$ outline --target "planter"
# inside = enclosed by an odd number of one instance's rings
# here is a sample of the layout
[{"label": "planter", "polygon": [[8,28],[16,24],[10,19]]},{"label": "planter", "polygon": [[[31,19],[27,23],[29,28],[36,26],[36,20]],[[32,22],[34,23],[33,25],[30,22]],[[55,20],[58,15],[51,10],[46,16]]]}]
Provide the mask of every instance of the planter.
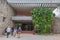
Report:
[{"label": "planter", "polygon": [[34,36],[36,32],[35,33],[36,30],[34,28],[33,32]]},{"label": "planter", "polygon": [[32,33],[35,35],[35,32]]},{"label": "planter", "polygon": [[38,29],[36,28],[34,28],[34,32],[37,33],[38,31]]}]

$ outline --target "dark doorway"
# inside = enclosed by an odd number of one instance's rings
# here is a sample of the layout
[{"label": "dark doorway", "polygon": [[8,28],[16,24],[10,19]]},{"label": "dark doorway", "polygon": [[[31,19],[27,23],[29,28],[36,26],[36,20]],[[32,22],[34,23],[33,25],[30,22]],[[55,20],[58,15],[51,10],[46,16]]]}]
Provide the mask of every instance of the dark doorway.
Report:
[{"label": "dark doorway", "polygon": [[33,24],[27,23],[22,23],[22,27],[21,25],[22,31],[32,31],[34,28]]}]

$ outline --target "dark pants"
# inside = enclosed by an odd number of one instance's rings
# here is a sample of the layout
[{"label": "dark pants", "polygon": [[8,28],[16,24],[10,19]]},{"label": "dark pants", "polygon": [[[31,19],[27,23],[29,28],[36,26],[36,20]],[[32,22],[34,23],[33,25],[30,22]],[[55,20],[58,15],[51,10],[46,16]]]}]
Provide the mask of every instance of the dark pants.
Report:
[{"label": "dark pants", "polygon": [[9,36],[10,32],[7,32],[7,39]]}]

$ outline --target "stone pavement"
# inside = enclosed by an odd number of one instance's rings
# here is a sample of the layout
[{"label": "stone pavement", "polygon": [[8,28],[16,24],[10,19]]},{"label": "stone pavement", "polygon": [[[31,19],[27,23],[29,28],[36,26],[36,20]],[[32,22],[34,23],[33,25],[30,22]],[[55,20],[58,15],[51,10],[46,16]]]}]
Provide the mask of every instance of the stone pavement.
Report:
[{"label": "stone pavement", "polygon": [[0,40],[60,40],[60,34],[48,35],[39,35],[27,34],[21,34],[21,37],[19,38],[11,36],[9,38],[5,38],[7,37],[5,36],[0,37]]}]

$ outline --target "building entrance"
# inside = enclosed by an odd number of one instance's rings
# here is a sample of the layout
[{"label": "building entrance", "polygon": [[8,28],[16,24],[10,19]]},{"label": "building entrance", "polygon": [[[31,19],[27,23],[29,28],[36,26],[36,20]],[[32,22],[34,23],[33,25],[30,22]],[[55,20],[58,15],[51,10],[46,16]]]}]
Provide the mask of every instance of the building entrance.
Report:
[{"label": "building entrance", "polygon": [[21,31],[32,31],[34,28],[32,24],[28,23],[22,23],[21,29],[23,30]]}]

